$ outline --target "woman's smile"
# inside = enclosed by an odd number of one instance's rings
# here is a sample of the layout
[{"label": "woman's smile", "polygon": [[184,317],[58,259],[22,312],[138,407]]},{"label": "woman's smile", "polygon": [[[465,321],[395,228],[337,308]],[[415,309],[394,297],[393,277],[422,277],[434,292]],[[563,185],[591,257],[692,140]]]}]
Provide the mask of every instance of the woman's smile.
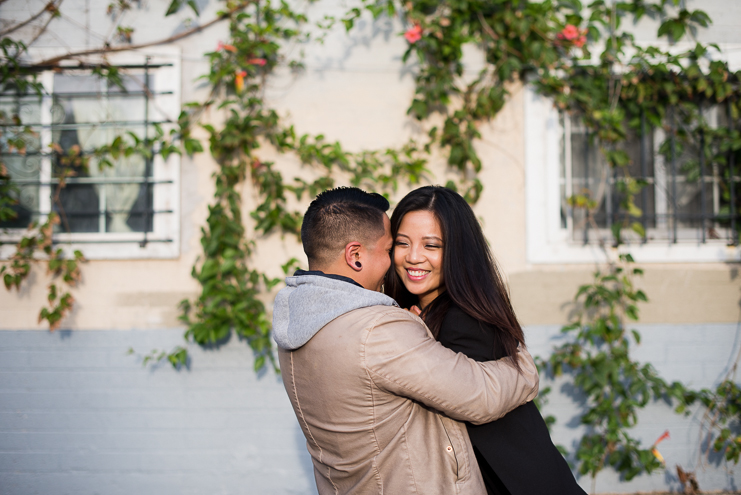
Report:
[{"label": "woman's smile", "polygon": [[422,280],[431,272],[428,270],[423,270],[413,269],[407,268],[407,273],[410,280],[417,281]]}]

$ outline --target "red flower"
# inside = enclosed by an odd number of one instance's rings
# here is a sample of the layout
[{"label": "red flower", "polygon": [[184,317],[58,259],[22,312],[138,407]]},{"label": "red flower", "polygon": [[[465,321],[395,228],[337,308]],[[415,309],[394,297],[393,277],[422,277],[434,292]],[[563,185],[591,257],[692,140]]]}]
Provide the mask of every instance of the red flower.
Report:
[{"label": "red flower", "polygon": [[223,42],[219,41],[217,45],[217,51],[224,50],[226,50],[235,53],[237,52],[237,48],[232,45],[228,44],[224,44]]},{"label": "red flower", "polygon": [[412,44],[420,40],[422,36],[422,29],[420,25],[415,25],[404,33],[404,36],[407,41]]},{"label": "red flower", "polygon": [[262,58],[252,58],[247,60],[247,63],[253,65],[263,66],[267,63],[266,59]]}]

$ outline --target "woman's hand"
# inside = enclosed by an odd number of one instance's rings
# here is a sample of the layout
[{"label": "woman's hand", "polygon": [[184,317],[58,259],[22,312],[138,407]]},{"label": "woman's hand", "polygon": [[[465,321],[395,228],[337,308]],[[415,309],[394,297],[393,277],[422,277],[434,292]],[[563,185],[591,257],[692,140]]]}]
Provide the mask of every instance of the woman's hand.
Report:
[{"label": "woman's hand", "polygon": [[417,306],[415,305],[410,308],[406,308],[404,309],[418,316],[421,316],[421,309]]}]

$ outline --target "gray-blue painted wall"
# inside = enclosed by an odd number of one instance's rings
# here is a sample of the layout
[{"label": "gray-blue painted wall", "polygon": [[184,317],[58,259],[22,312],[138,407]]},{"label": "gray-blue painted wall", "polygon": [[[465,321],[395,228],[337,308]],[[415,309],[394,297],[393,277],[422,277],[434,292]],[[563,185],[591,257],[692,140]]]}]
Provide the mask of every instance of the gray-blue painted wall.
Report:
[{"label": "gray-blue painted wall", "polygon": [[[313,473],[304,440],[280,381],[271,371],[259,377],[252,371],[252,357],[247,346],[235,339],[216,351],[192,347],[191,369],[175,372],[168,364],[153,368],[142,368],[140,357],[125,354],[131,346],[141,355],[153,349],[169,349],[182,343],[181,330],[151,331],[4,331],[0,332],[0,495],[59,494],[143,495],[154,494],[314,494]],[[739,333],[736,324],[640,326],[644,339],[633,355],[639,360],[652,362],[665,379],[682,381],[694,387],[712,386],[725,374],[739,347]],[[668,406],[655,403],[642,412],[635,434],[649,445],[667,428],[672,438],[659,446],[669,469],[625,483],[609,470],[598,478],[595,490],[600,493],[679,489],[673,465],[696,470],[703,490],[735,488],[733,469],[712,456],[709,468],[698,468],[700,411],[687,418],[673,414]],[[570,385],[564,380],[555,383],[546,411],[559,417],[553,432],[554,441],[571,448],[579,435],[578,416],[579,406],[569,393]],[[558,327],[528,327],[526,333],[532,353],[544,356],[559,338]],[[589,490],[592,480],[583,477],[580,482]]]}]

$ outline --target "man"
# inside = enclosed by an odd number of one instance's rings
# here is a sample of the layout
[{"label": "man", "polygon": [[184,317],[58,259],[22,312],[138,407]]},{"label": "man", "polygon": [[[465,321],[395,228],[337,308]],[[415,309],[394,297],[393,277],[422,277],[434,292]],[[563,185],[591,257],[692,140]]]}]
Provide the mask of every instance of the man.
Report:
[{"label": "man", "polygon": [[392,246],[386,199],[351,187],[324,191],[311,204],[304,217],[301,239],[309,261],[309,271],[298,270],[276,297],[274,309],[274,338],[278,344],[282,378],[312,457],[319,494],[464,494],[486,494],[465,426],[457,421],[470,421],[478,424],[492,421],[537,396],[538,375],[531,357],[523,350],[519,356],[523,370],[520,374],[506,361],[478,363],[443,347],[435,341],[419,317],[398,307],[392,299],[379,292],[389,266]]}]

